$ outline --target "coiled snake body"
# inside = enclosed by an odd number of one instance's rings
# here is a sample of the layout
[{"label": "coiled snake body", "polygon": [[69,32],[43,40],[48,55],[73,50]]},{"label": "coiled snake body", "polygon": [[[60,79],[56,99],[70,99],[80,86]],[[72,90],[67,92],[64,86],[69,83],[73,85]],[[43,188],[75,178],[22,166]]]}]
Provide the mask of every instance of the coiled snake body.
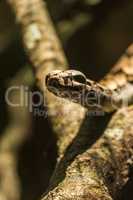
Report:
[{"label": "coiled snake body", "polygon": [[87,78],[84,74],[79,71],[75,70],[68,70],[64,71],[56,70],[58,71],[53,71],[46,76],[46,85],[49,91],[60,97],[66,98],[77,103],[79,103],[85,107],[92,110],[101,109],[106,112],[111,112],[123,106],[126,106],[133,103],[133,47],[127,51],[120,61],[103,80],[98,83],[95,82]]}]

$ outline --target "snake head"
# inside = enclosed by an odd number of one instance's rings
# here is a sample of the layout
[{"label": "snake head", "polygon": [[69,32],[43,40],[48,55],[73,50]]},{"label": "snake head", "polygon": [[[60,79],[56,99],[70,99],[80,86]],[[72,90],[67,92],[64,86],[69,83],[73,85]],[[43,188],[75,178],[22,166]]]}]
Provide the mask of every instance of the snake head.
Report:
[{"label": "snake head", "polygon": [[46,76],[46,85],[48,90],[54,94],[59,97],[65,98],[76,103],[78,103],[90,109],[99,109],[104,108],[105,111],[109,108],[111,97],[112,99],[112,91],[107,91],[106,88],[95,82],[86,78],[86,77],[82,72],[74,70],[68,70],[64,71],[56,70],[57,71],[53,71]]},{"label": "snake head", "polygon": [[58,96],[66,98],[70,98],[70,95],[73,100],[74,96],[72,95],[81,94],[81,90],[86,86],[86,80],[87,80],[84,74],[81,72],[74,70],[68,70],[64,71],[57,70],[50,72],[46,77],[46,85],[49,91],[53,93]]}]

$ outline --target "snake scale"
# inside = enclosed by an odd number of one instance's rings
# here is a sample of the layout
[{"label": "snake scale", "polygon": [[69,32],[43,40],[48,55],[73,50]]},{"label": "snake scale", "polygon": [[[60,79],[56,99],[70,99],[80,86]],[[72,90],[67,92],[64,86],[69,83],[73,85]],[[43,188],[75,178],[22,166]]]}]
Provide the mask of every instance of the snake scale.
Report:
[{"label": "snake scale", "polygon": [[106,112],[112,112],[123,106],[126,106],[133,103],[133,44],[127,50],[124,55],[120,60],[104,78],[98,83],[87,78],[82,72],[75,70],[68,70],[64,71],[56,70],[49,73],[46,77],[46,85],[49,91],[58,96],[64,98],[68,99],[72,101],[80,104],[90,110],[102,110]]}]

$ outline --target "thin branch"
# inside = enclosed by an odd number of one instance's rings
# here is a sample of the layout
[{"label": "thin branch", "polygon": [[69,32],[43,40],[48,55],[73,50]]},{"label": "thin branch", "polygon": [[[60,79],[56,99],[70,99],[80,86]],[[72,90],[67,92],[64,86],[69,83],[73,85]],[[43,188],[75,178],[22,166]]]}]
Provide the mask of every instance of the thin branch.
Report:
[{"label": "thin branch", "polygon": [[[19,179],[17,172],[18,162],[18,153],[19,149],[28,136],[28,129],[30,126],[30,114],[27,107],[26,106],[20,107],[13,107],[12,105],[8,104],[7,103],[8,106],[9,122],[6,128],[2,134],[0,140],[0,186],[1,184],[0,191],[0,199],[3,200],[20,200],[21,190]],[[9,99],[11,103],[16,104],[18,104],[19,101],[22,97],[21,90],[18,88],[22,86],[22,85],[27,87],[31,85],[32,84],[32,80],[28,78],[27,80],[27,75],[31,73],[29,69],[25,68],[19,72],[9,83],[9,87],[6,92],[7,96],[6,98],[10,98]],[[7,93],[9,88],[10,88],[13,87],[17,87],[18,89],[16,89],[12,92]]]}]

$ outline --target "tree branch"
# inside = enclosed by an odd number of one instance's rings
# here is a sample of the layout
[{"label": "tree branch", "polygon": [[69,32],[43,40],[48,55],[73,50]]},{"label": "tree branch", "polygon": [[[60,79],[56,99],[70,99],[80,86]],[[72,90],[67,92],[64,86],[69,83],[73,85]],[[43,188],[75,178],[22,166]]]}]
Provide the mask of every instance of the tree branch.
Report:
[{"label": "tree branch", "polygon": [[[0,186],[1,184],[0,191],[0,199],[5,200],[20,200],[21,188],[18,175],[17,173],[18,161],[18,153],[19,149],[28,136],[28,130],[30,126],[30,114],[27,107],[26,106],[20,107],[14,107],[6,102],[8,107],[9,121],[9,122],[6,128],[2,134],[0,140]],[[10,88],[13,87],[17,87],[18,89],[13,92],[13,90],[8,96],[10,100],[13,104],[18,104],[19,101],[22,97],[21,90],[19,90],[19,87],[24,86],[30,86],[32,83],[32,79],[29,78],[30,76],[31,71],[29,69],[25,68],[21,70],[20,71],[9,83]],[[27,80],[27,78],[28,74],[29,76]]]},{"label": "tree branch", "polygon": [[64,177],[56,186],[54,185],[53,189],[49,187],[49,192],[42,200],[51,200],[55,199],[62,200],[74,199],[83,200],[91,199],[89,200],[110,200],[116,197],[128,179],[130,166],[133,166],[133,125],[133,106],[129,106],[131,107],[122,109],[115,114],[112,119],[104,133],[102,137],[89,149],[82,153],[78,155],[72,160],[70,161],[72,149],[69,149],[62,162],[58,167],[56,171],[56,175],[53,181],[57,183],[57,179],[63,174],[63,168],[65,167],[66,171]]},{"label": "tree branch", "polygon": [[59,151],[59,155],[61,156],[66,148],[70,143],[77,133],[79,129],[85,115],[85,110],[80,106],[73,103],[69,103],[65,100],[61,100],[48,92],[45,87],[45,77],[47,73],[53,70],[58,70],[59,69],[63,70],[67,69],[68,65],[61,46],[56,33],[54,29],[46,7],[42,0],[20,0],[22,1],[14,0],[8,0],[15,14],[16,20],[19,25],[20,23],[22,36],[24,42],[25,48],[28,54],[31,61],[32,61],[39,87],[43,91],[45,100],[44,105],[47,101],[48,113],[52,123],[53,129],[57,135]]}]

